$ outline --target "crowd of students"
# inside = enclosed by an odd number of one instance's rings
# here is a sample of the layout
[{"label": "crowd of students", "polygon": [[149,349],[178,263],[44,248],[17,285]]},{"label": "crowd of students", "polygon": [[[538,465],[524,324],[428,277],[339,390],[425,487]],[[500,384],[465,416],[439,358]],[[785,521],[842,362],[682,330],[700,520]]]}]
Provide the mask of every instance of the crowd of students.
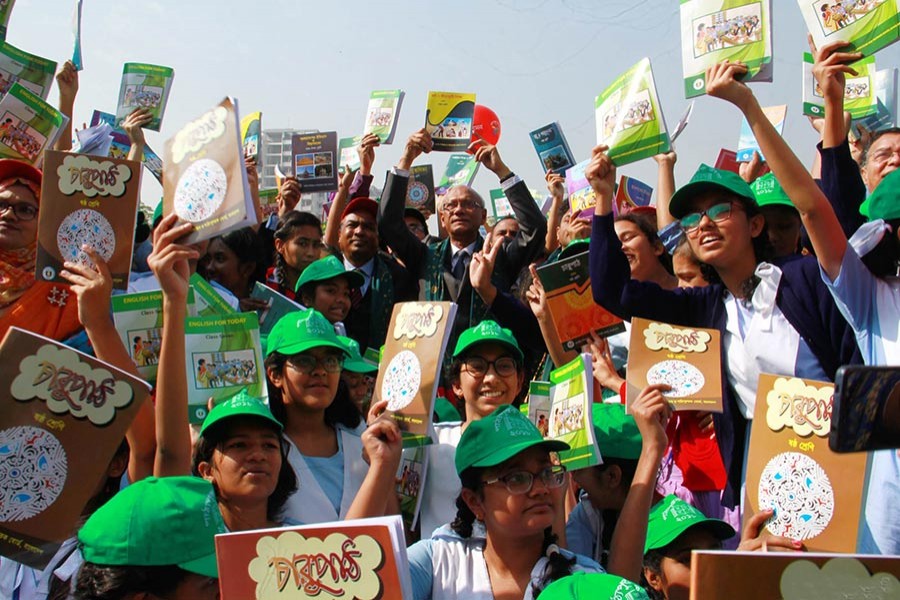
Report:
[{"label": "crowd of students", "polygon": [[[815,50],[815,74],[826,101],[814,168],[809,171],[767,120],[752,92],[740,79],[746,67],[725,61],[706,72],[707,94],[736,106],[749,122],[772,173],[761,177],[758,156],[735,173],[700,165],[688,184],[675,188],[674,153],[658,156],[657,204],[612,215],[616,169],[604,146],[594,147],[586,176],[598,198],[592,216],[567,210],[563,177],[549,172],[550,213],[542,215],[524,182],[503,160],[497,147],[478,139],[469,146],[477,161],[496,177],[515,214],[484,233],[486,201],[471,187],[453,186],[438,202],[439,231],[429,236],[425,215],[404,206],[411,167],[433,144],[426,130],[414,131],[387,177],[379,203],[370,197],[378,138],[362,137],[359,171],[342,173],[326,223],[297,209],[303,183],[288,176],[279,189],[277,214],[265,222],[189,246],[179,242],[194,227],[158,210],[147,245],[138,247],[130,290],[161,289],[164,318],[153,401],[143,406],[68,540],[43,572],[0,557],[0,595],[4,598],[214,598],[217,594],[214,534],[397,514],[401,435],[384,402],[370,403],[375,368],[361,354],[383,346],[393,305],[409,300],[454,301],[458,307],[440,379],[441,404],[433,428],[418,529],[407,533],[414,598],[685,598],[689,595],[691,550],[717,548],[804,550],[802,542],[764,532],[771,511],[742,516],[741,495],[758,378],[762,372],[832,382],[841,364],[891,365],[900,361],[900,292],[896,279],[900,249],[900,128],[873,132],[862,149],[850,147],[843,107],[845,74],[858,56],[834,44]],[[588,250],[594,301],[615,314],[721,331],[724,412],[673,412],[662,384],[643,388],[626,415],[623,404],[628,334],[590,340],[597,397],[591,416],[604,464],[569,473],[554,457],[566,444],[548,440],[520,411],[531,380],[575,357],[561,346],[535,266]],[[86,248],[96,268],[66,262],[63,274],[71,285],[36,282],[34,270],[42,172],[22,162],[0,159],[0,336],[15,325],[92,351],[98,358],[137,375],[133,352],[123,345],[110,317],[111,276],[99,254]],[[190,276],[197,272],[236,310],[262,308],[249,292],[261,282],[307,307],[282,317],[264,340],[268,403],[241,393],[214,406],[198,430],[188,424],[185,325]],[[900,460],[896,451],[875,452],[864,507],[863,552],[900,555]],[[141,158],[146,112],[138,110],[125,122],[133,161]],[[62,111],[71,117],[78,74],[67,64],[58,77]],[[715,449],[702,459],[680,450],[685,443]],[[251,187],[257,186],[256,165],[248,159]]]}]

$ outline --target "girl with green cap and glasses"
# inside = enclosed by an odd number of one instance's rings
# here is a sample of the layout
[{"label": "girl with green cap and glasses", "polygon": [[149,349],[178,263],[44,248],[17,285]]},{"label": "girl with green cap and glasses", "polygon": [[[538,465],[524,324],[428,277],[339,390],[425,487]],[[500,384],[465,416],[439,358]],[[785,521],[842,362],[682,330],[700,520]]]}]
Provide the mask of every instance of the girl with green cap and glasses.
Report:
[{"label": "girl with green cap and glasses", "polygon": [[[456,501],[457,516],[451,525],[442,527],[430,538],[416,543],[408,551],[415,600],[441,599],[492,600],[496,598],[536,598],[549,583],[578,571],[603,572],[602,567],[591,559],[559,549],[553,527],[560,517],[567,479],[565,467],[555,462],[551,453],[569,448],[564,442],[543,439],[539,431],[517,408],[507,405],[470,424],[462,435],[453,460],[463,487]],[[652,501],[653,481],[666,444],[665,425],[672,411],[657,385],[643,391],[632,407],[644,438],[644,446],[632,487],[620,518],[622,533],[613,539],[611,572],[634,581],[639,579],[648,512]]]},{"label": "girl with green cap and glasses", "polygon": [[487,320],[462,332],[454,350],[448,378],[457,397],[464,399],[465,420],[434,424],[434,445],[428,446],[428,469],[420,512],[420,525],[422,538],[428,538],[435,529],[451,521],[455,514],[454,500],[461,489],[459,479],[452,466],[458,443],[463,432],[472,423],[487,416],[499,407],[513,403],[525,384],[523,354],[515,338],[509,329],[502,328],[494,321]]}]

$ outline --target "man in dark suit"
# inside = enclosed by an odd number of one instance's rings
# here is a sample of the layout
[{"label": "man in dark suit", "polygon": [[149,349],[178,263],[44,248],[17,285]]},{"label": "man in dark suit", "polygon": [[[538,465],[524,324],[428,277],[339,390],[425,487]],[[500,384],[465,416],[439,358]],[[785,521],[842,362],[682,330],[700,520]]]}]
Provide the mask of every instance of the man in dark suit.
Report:
[{"label": "man in dark suit", "polygon": [[[449,348],[453,348],[460,332],[486,318],[493,318],[490,309],[472,287],[469,278],[468,267],[473,254],[481,250],[483,242],[479,229],[486,219],[485,202],[478,193],[465,186],[451,187],[438,206],[439,219],[449,237],[437,243],[425,244],[409,231],[403,220],[405,200],[410,168],[419,155],[432,149],[432,137],[423,128],[409,138],[399,162],[388,175],[379,209],[378,227],[380,235],[413,277],[419,280],[419,297],[424,300],[457,302],[458,308]],[[547,229],[546,222],[525,183],[504,164],[496,147],[479,140],[469,146],[477,161],[496,175],[519,221],[520,232],[500,250],[492,278],[494,284],[500,292],[507,292],[520,273],[542,251]]]}]

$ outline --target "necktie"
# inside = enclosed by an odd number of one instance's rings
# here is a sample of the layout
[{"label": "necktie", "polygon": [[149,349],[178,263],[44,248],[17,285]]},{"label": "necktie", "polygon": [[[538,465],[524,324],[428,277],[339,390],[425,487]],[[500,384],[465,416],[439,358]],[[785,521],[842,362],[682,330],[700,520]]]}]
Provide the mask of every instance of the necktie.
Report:
[{"label": "necktie", "polygon": [[[357,308],[361,304],[363,297],[362,291],[362,287],[351,289],[350,295],[351,299],[351,304],[353,308]],[[364,282],[367,278],[365,273],[360,269],[358,268],[353,270],[359,273],[364,277]]]},{"label": "necktie", "polygon": [[456,280],[460,281],[464,278],[469,261],[469,254],[467,250],[461,250],[457,255],[455,264],[452,271],[453,276]]}]

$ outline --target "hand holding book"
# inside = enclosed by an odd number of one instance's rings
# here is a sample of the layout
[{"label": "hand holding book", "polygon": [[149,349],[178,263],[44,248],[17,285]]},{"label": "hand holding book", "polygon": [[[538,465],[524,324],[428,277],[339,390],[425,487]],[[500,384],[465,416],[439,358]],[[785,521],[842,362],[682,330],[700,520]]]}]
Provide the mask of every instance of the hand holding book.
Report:
[{"label": "hand holding book", "polygon": [[67,261],[63,263],[64,270],[60,271],[60,276],[70,283],[72,293],[76,294],[78,302],[78,319],[88,332],[99,325],[110,324],[110,300],[113,284],[113,280],[107,264],[95,249],[84,245],[84,251],[93,262],[95,267]]},{"label": "hand holding book", "polygon": [[423,128],[411,134],[408,139],[403,152],[397,166],[398,169],[409,171],[414,161],[423,153],[430,153],[433,148],[433,141],[431,135]]},{"label": "hand holding book", "polygon": [[147,262],[160,284],[165,299],[169,301],[186,304],[191,272],[189,260],[199,260],[199,253],[192,247],[176,243],[177,240],[182,238],[193,230],[193,224],[188,222],[176,225],[178,217],[174,212],[164,217],[153,233],[153,251],[148,258]]},{"label": "hand holding book", "polygon": [[733,104],[743,111],[749,99],[753,97],[752,92],[748,86],[739,79],[747,73],[747,67],[739,62],[729,62],[725,61],[709,67],[706,72],[707,94],[727,101]]},{"label": "hand holding book", "polygon": [[375,133],[369,133],[363,137],[361,142],[357,150],[359,157],[360,164],[359,171],[361,175],[371,175],[371,173],[375,158],[375,148],[381,145],[380,138]]},{"label": "hand holding book", "polygon": [[468,151],[474,154],[475,160],[496,174],[500,180],[502,180],[512,174],[511,170],[507,167],[500,156],[499,152],[495,146],[488,143],[483,139],[479,138],[472,142],[468,147]]},{"label": "hand holding book", "polygon": [[645,449],[652,448],[664,451],[668,443],[666,428],[670,419],[674,413],[673,408],[663,393],[670,390],[670,386],[663,384],[654,384],[643,388],[629,408],[630,412],[633,416],[640,432]]},{"label": "hand holding book", "polygon": [[585,170],[585,177],[590,184],[596,196],[596,206],[595,215],[606,215],[612,212],[612,203],[615,192],[616,167],[607,154],[608,146],[602,144],[593,148],[590,162]]}]

